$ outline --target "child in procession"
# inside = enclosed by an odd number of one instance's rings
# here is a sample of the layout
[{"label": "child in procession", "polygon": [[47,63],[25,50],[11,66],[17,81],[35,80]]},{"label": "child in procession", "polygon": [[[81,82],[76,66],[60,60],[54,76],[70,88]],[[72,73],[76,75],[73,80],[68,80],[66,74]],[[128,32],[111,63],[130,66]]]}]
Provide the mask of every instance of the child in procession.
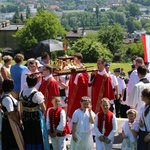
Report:
[{"label": "child in procession", "polygon": [[126,112],[127,114],[127,116],[128,120],[123,123],[122,127],[122,131],[123,139],[124,139],[122,145],[122,150],[124,150],[125,146],[128,149],[133,150],[137,150],[137,137],[139,129],[139,125],[138,122],[135,121],[136,116],[137,112],[135,109],[130,109]]},{"label": "child in procession", "polygon": [[95,119],[94,128],[96,135],[95,139],[96,141],[96,150],[100,150],[105,149],[103,150],[108,150],[112,149],[112,145],[114,140],[114,136],[117,129],[117,121],[115,115],[109,110],[110,106],[110,100],[107,98],[103,98],[102,97],[101,102],[102,111],[101,111],[97,114]]},{"label": "child in procession", "polygon": [[60,107],[61,101],[59,96],[53,96],[52,101],[53,107],[49,108],[47,112],[46,121],[48,132],[51,138],[51,139],[53,150],[66,150],[66,135],[70,133],[70,131],[68,125],[66,121],[66,114],[64,109]]},{"label": "child in procession", "polygon": [[73,113],[72,122],[72,137],[71,141],[70,150],[93,150],[94,148],[93,143],[92,130],[94,122],[95,114],[92,110],[91,105],[91,99],[89,97],[85,96],[83,97],[82,97],[80,101],[81,107],[78,109]]}]

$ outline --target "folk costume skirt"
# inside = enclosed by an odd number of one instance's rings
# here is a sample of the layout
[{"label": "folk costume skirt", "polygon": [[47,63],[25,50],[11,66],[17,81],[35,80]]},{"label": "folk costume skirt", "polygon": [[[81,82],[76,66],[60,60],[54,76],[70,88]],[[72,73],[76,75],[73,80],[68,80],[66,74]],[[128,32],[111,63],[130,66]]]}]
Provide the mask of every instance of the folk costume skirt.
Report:
[{"label": "folk costume skirt", "polygon": [[24,129],[23,133],[25,144],[25,149],[28,150],[49,150],[50,148],[49,144],[47,131],[45,123],[44,117],[41,110],[37,110],[39,111],[31,112],[25,112],[24,110],[23,115],[23,123]]}]

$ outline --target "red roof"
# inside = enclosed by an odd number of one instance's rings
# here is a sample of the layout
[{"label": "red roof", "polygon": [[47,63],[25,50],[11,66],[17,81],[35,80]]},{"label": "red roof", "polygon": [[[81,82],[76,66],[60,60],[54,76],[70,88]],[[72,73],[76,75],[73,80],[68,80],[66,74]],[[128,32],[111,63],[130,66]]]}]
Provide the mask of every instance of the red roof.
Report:
[{"label": "red roof", "polygon": [[50,8],[53,9],[59,9],[59,6],[57,5],[50,5]]}]

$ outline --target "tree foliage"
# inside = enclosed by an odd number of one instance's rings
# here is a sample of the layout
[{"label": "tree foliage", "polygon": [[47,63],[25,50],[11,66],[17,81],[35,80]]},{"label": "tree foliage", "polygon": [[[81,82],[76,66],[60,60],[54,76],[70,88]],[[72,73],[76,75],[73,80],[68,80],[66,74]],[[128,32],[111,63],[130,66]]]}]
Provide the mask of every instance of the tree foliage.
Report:
[{"label": "tree foliage", "polygon": [[65,32],[64,28],[63,28],[58,20],[57,16],[55,14],[42,10],[41,11],[37,13],[35,17],[27,19],[23,28],[17,31],[14,36],[18,41],[19,48],[23,50],[29,49],[33,47],[35,45],[40,41],[50,39],[56,39],[57,35],[62,35],[62,37],[65,33]]},{"label": "tree foliage", "polygon": [[142,29],[142,25],[140,21],[134,19],[136,18],[133,17],[129,17],[127,20],[126,24],[127,28],[127,30],[129,33],[133,33],[135,30],[139,30]]},{"label": "tree foliage", "polygon": [[113,56],[110,51],[99,42],[94,40],[94,38],[85,37],[85,38],[80,39],[70,48],[75,52],[80,52],[82,53],[84,57],[83,61],[86,62],[96,62],[98,58],[103,57],[108,61],[111,61]]},{"label": "tree foliage", "polygon": [[106,45],[106,46],[113,54],[120,51],[122,44],[123,44],[124,30],[119,24],[113,24],[115,25],[108,26],[104,26],[99,30],[98,37],[99,42],[101,42],[101,43]]},{"label": "tree foliage", "polygon": [[132,0],[132,1],[137,3],[140,4],[147,6],[149,6],[150,5],[150,1],[148,0]]},{"label": "tree foliage", "polygon": [[143,57],[144,51],[142,41],[141,40],[136,43],[129,44],[129,51],[131,55],[135,55]]}]

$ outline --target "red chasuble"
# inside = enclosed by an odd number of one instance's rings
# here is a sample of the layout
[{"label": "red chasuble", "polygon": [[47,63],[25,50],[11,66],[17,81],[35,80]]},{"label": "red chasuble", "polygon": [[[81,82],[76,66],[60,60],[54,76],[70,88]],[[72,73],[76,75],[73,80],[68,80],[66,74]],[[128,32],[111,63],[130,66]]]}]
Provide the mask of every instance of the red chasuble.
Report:
[{"label": "red chasuble", "polygon": [[[50,123],[50,132],[53,133],[56,131],[58,124],[59,126],[60,118],[60,114],[62,110],[62,109],[63,108],[59,107],[55,110],[52,108],[51,107],[49,111]],[[57,133],[57,136],[65,136],[65,135],[70,133],[70,130],[68,125],[66,121],[66,124],[63,131],[61,132],[63,133]]]},{"label": "red chasuble", "polygon": [[41,85],[39,89],[40,93],[41,91],[44,96],[45,100],[46,110],[50,107],[52,107],[53,106],[51,102],[52,98],[52,96],[57,96],[55,95],[59,96],[59,90],[57,81],[53,78],[49,78],[48,80],[44,80],[43,78]]},{"label": "red chasuble", "polygon": [[102,110],[100,104],[102,103],[100,103],[102,98],[106,97],[107,98],[110,100],[114,100],[115,98],[114,92],[112,88],[112,84],[110,76],[108,74],[102,75],[104,76],[97,74],[99,73],[97,73],[94,80],[92,87],[92,110],[96,113],[100,112]]},{"label": "red chasuble", "polygon": [[81,73],[78,78],[77,84],[74,83],[74,82],[76,75],[76,74],[71,75],[69,82],[69,89],[68,102],[68,106],[67,113],[70,119],[71,117],[72,119],[72,115],[76,109],[80,108],[80,103],[81,97],[86,96],[88,96],[88,84],[89,76],[87,72],[83,72],[85,73]]},{"label": "red chasuble", "polygon": [[105,122],[105,131],[104,136],[108,136],[110,133],[113,127],[112,121],[113,115],[114,114],[110,111],[109,111],[104,115],[103,111],[102,111],[98,113],[98,128],[101,133],[102,133],[103,123],[104,120]]}]

